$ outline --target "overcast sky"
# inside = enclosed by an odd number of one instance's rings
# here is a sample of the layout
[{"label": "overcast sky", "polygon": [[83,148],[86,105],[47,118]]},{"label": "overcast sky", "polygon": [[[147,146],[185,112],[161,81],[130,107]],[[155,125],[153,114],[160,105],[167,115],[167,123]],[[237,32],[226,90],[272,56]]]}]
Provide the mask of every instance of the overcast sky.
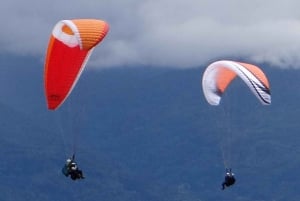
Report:
[{"label": "overcast sky", "polygon": [[242,57],[244,62],[267,62],[282,68],[300,68],[300,1],[296,0],[193,0],[74,0],[70,1],[54,0],[5,0],[0,3],[1,26],[0,37],[1,53],[8,53],[39,56],[41,60],[44,58],[49,36],[56,22],[62,19],[85,18],[97,18],[107,21],[110,25],[110,31],[102,43],[97,47],[92,56],[89,65],[100,67],[127,66],[135,66],[139,65],[183,68],[199,66],[217,59],[225,59],[237,57]]}]

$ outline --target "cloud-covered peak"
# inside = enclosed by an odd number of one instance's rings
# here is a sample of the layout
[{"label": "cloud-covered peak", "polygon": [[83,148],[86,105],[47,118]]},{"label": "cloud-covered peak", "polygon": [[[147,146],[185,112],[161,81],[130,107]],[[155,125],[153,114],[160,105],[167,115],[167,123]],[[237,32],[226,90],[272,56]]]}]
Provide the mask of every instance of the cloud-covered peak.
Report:
[{"label": "cloud-covered peak", "polygon": [[8,52],[16,54],[38,55],[44,57],[50,33],[56,22],[62,19],[85,18],[97,18],[107,21],[110,25],[110,31],[103,43],[96,48],[91,58],[90,65],[100,67],[150,65],[155,66],[179,67],[179,68],[199,66],[215,58],[226,59],[242,57],[254,62],[265,62],[281,68],[300,68],[300,59],[299,55],[300,45],[299,39],[300,33],[300,15],[297,9],[300,5],[297,0],[261,1],[257,0],[249,1],[230,0],[226,1],[182,0],[148,0],[144,1],[134,0],[97,1],[93,0],[88,1],[76,0],[71,3],[55,0],[42,2],[34,0],[23,2],[12,0],[1,3],[0,11],[1,15],[0,22],[2,26],[0,36],[1,52]]}]

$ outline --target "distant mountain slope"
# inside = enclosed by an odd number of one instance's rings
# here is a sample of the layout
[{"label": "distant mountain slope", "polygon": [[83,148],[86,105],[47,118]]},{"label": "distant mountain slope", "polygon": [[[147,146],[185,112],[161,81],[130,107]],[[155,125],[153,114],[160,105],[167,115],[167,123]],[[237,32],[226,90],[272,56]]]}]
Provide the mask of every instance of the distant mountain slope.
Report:
[{"label": "distant mountain slope", "polygon": [[[223,101],[230,109],[225,113],[208,105],[202,95],[201,82],[203,68],[191,69],[129,68],[107,69],[96,71],[88,69],[84,72],[72,94],[60,110],[53,112],[47,111],[43,91],[43,66],[39,60],[24,58],[2,58],[1,64],[4,68],[5,76],[0,74],[0,81],[3,94],[0,100],[0,157],[2,161],[0,171],[3,200],[91,200],[154,201],[187,200],[191,201],[206,200],[299,200],[298,187],[299,149],[298,120],[300,112],[299,105],[300,96],[298,92],[300,72],[296,70],[281,70],[263,66],[270,80],[272,93],[272,105],[268,107],[261,107],[244,84],[238,80],[233,83]],[[233,138],[232,157],[232,165],[237,177],[237,184],[224,192],[220,190],[224,172],[221,144],[227,135]],[[75,138],[78,163],[86,175],[86,180],[73,182],[60,174],[60,169],[71,150],[69,145]],[[223,117],[230,113],[230,133],[227,124]]]}]

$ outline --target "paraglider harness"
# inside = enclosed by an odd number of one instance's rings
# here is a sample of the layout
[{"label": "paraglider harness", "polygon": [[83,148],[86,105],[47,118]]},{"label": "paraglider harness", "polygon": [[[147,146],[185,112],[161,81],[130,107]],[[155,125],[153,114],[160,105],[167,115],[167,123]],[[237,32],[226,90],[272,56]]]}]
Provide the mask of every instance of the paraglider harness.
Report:
[{"label": "paraglider harness", "polygon": [[82,171],[78,169],[77,163],[75,161],[75,155],[73,154],[72,158],[66,163],[62,169],[62,173],[67,177],[70,176],[72,180],[80,179],[84,179],[84,177]]},{"label": "paraglider harness", "polygon": [[234,177],[234,175],[231,170],[231,168],[228,170],[227,168],[226,171],[225,180],[222,184],[222,190],[226,189],[225,188],[225,186],[228,187],[234,184],[236,180]]}]

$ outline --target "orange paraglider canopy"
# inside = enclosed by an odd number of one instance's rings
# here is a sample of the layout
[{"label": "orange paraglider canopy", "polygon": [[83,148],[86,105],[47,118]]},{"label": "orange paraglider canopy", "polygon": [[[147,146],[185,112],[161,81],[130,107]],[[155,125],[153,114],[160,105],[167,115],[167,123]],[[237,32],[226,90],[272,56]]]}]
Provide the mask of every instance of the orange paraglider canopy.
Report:
[{"label": "orange paraglider canopy", "polygon": [[107,23],[103,21],[94,19],[77,19],[73,20],[64,20],[57,23],[54,28],[50,37],[46,56],[44,76],[45,93],[48,109],[53,110],[57,109],[67,98],[76,84],[85,66],[94,47],[101,42],[106,35],[109,29],[109,27]]}]

